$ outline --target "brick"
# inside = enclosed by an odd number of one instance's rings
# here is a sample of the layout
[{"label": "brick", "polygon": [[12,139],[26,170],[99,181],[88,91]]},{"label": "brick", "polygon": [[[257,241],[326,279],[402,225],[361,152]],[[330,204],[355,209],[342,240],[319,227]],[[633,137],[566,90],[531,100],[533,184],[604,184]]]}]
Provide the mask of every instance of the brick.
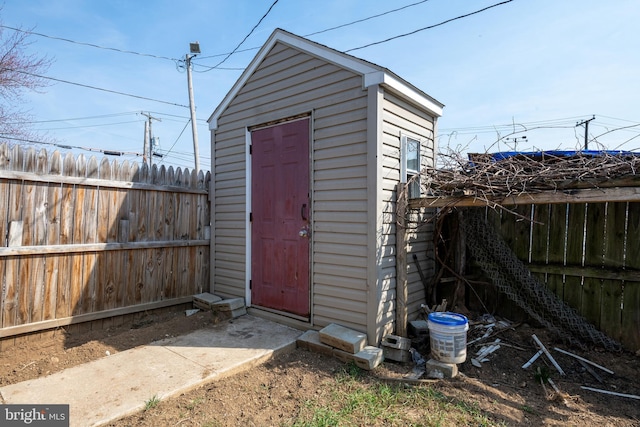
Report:
[{"label": "brick", "polygon": [[372,370],[374,369],[383,362],[384,358],[382,349],[377,347],[371,346],[367,346],[362,350],[355,354],[353,359],[356,365],[362,369],[368,370]]},{"label": "brick", "polygon": [[307,350],[322,354],[329,356],[333,356],[333,347],[322,343],[320,340],[319,332],[314,330],[308,330],[297,339],[296,343],[298,347],[307,349]]},{"label": "brick", "polygon": [[407,338],[402,337],[395,335],[390,334],[383,337],[381,344],[382,347],[386,347],[398,349],[402,350],[406,350],[408,351],[411,346],[411,340]]},{"label": "brick", "polygon": [[429,359],[426,363],[425,367],[425,371],[428,378],[453,378],[457,376],[458,372],[458,368],[456,364],[451,364],[438,361],[433,359]]},{"label": "brick", "polygon": [[320,341],[323,343],[349,353],[354,354],[360,351],[365,347],[367,339],[366,334],[332,323],[319,331]]},{"label": "brick", "polygon": [[383,353],[384,359],[399,362],[405,363],[411,361],[411,356],[409,350],[404,350],[386,346],[382,346]]},{"label": "brick", "polygon": [[230,299],[226,299],[212,304],[211,305],[212,310],[217,311],[231,311],[242,308],[245,304],[244,302],[244,298],[234,298]]}]

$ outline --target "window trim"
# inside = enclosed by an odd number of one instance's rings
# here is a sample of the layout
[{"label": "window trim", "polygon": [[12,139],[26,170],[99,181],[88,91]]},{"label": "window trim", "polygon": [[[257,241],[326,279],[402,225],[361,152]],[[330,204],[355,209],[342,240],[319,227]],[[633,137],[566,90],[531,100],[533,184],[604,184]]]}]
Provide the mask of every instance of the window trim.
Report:
[{"label": "window trim", "polygon": [[[408,149],[409,141],[415,141],[417,144],[417,159],[419,168],[422,164],[422,141],[421,139],[407,134],[401,133],[400,168],[400,183],[406,184],[411,176],[412,177],[418,174],[418,178],[415,182],[417,183],[417,189],[421,193],[420,184],[420,176],[421,170],[417,170],[408,168]],[[409,191],[412,192],[416,190],[415,187]],[[413,195],[419,197],[418,193]],[[414,187],[414,185],[410,186]]]},{"label": "window trim", "polygon": [[418,153],[417,156],[418,164],[421,165],[422,145],[420,139],[405,134],[401,134],[401,142],[400,165],[400,174],[401,172],[400,181],[402,183],[406,183],[408,178],[409,174],[415,175],[420,174],[420,170],[413,169],[409,169],[407,164],[409,159],[408,160],[407,149],[409,140],[417,142],[417,149]]}]

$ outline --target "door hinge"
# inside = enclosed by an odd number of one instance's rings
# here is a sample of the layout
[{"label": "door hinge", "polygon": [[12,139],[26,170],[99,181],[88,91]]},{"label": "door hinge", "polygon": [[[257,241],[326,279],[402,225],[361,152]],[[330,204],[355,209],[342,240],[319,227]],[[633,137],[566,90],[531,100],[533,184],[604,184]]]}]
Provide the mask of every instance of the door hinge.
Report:
[{"label": "door hinge", "polygon": [[251,211],[249,214],[249,222],[253,222],[253,215]]},{"label": "door hinge", "polygon": [[252,281],[250,278],[249,284],[249,288],[251,291],[252,287]]},{"label": "door hinge", "polygon": [[252,155],[252,149],[253,145],[251,143],[249,146],[249,154]]}]

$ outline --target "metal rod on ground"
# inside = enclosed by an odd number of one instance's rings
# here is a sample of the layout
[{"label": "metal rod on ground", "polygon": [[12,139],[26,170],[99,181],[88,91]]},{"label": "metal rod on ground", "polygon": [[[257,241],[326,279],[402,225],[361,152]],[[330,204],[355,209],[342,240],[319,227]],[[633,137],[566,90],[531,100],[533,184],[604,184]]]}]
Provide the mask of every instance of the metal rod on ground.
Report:
[{"label": "metal rod on ground", "polygon": [[556,393],[560,394],[560,390],[559,389],[552,380],[553,379],[549,378],[547,380],[548,382],[553,388],[556,392]]},{"label": "metal rod on ground", "polygon": [[541,350],[544,352],[547,357],[551,362],[559,373],[563,376],[565,376],[565,373],[560,366],[542,343],[534,333],[532,337]]},{"label": "metal rod on ground", "polygon": [[601,377],[586,363],[581,360],[578,360],[579,363],[584,367],[586,371],[594,377],[598,382],[603,383],[603,381]]},{"label": "metal rod on ground", "polygon": [[614,392],[606,390],[598,389],[590,387],[585,386],[581,386],[582,389],[588,390],[600,393],[612,395],[622,397],[630,398],[640,400],[640,396],[636,395],[626,394]]},{"label": "metal rod on ground", "polygon": [[525,369],[532,365],[539,357],[543,352],[543,350],[539,350],[531,359],[522,366],[522,369]]},{"label": "metal rod on ground", "polygon": [[613,375],[615,373],[614,372],[602,366],[588,360],[572,353],[558,348],[554,346],[554,350],[564,354],[568,355],[586,363],[587,363],[604,371],[608,373]]}]

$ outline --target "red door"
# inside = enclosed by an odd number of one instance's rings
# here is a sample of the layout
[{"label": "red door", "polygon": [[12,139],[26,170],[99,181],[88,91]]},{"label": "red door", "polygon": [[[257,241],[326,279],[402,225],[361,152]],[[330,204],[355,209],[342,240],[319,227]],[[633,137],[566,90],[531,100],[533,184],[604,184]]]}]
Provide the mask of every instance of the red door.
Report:
[{"label": "red door", "polygon": [[307,317],[309,316],[309,214],[310,210],[309,187],[309,118],[253,131],[251,135],[252,149],[252,174],[251,281],[251,304]]}]

